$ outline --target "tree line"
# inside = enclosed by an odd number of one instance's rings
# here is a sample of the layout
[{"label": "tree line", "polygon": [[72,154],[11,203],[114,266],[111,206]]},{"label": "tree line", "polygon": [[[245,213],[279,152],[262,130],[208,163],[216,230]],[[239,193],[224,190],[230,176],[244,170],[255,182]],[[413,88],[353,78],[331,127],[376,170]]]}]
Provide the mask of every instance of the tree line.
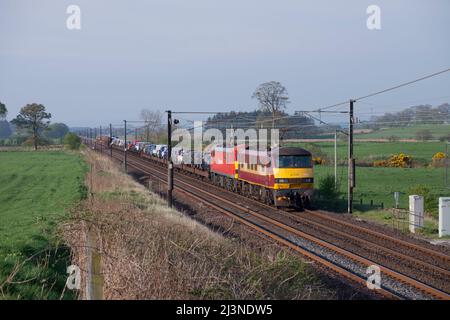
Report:
[{"label": "tree line", "polygon": [[317,127],[314,120],[302,114],[289,115],[286,111],[287,106],[290,102],[288,91],[280,82],[274,81],[270,81],[259,85],[255,90],[251,97],[257,100],[258,106],[256,110],[248,112],[238,111],[233,111],[226,113],[219,113],[207,119],[206,128],[216,128],[220,130],[225,134],[226,129],[235,128],[245,129],[253,128],[258,129],[262,128],[267,129],[279,129],[280,140],[289,139],[297,139],[315,137],[321,133],[330,131],[331,128]]},{"label": "tree line", "polygon": [[371,121],[374,125],[378,125],[387,127],[392,126],[404,126],[416,124],[441,124],[450,123],[450,104],[445,103],[435,107],[428,105],[419,105],[410,107],[398,112],[390,113],[385,113],[384,115],[372,117]]},{"label": "tree line", "polygon": [[[279,82],[275,81],[271,81],[258,85],[251,97],[257,101],[258,107],[253,111],[248,112],[240,111],[232,111],[225,113],[218,113],[208,118],[205,124],[205,129],[213,128],[221,130],[225,136],[226,129],[233,128],[246,130],[250,128],[278,129],[280,134],[280,139],[296,139],[310,137],[315,137],[323,132],[334,131],[335,128],[325,128],[316,126],[314,120],[301,114],[289,115],[285,110],[290,101],[287,89]],[[167,129],[162,119],[162,113],[158,111],[154,111],[143,109],[140,114],[140,118],[145,124],[138,128],[135,135],[138,140],[145,141],[156,141],[161,142],[166,140],[167,133]],[[130,137],[134,137],[131,132]]]},{"label": "tree line", "polygon": [[[258,106],[256,110],[248,112],[238,111],[231,111],[227,113],[218,113],[206,120],[205,129],[213,128],[221,130],[225,136],[225,130],[229,128],[239,128],[245,130],[251,128],[259,129],[262,128],[269,129],[274,128],[279,130],[281,139],[292,139],[310,137],[314,137],[324,132],[334,131],[336,128],[325,128],[316,126],[314,120],[306,116],[300,114],[290,115],[285,111],[287,104],[290,102],[288,93],[286,89],[280,82],[270,81],[259,85],[250,97],[257,100]],[[155,110],[142,109],[139,115],[139,119],[144,123],[135,127],[129,126],[127,132],[127,139],[134,140],[161,143],[167,143],[167,127],[164,121],[163,112]],[[113,135],[124,137],[124,128],[113,128]],[[82,134],[86,134],[90,128],[78,128],[75,130]],[[109,132],[108,129],[102,133]]]}]

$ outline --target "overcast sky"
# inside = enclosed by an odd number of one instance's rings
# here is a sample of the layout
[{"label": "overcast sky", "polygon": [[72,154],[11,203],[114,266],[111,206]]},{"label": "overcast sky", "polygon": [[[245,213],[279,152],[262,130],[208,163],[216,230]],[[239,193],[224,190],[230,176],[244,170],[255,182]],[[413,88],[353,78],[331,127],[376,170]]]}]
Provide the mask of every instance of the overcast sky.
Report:
[{"label": "overcast sky", "polygon": [[[53,120],[77,126],[117,123],[124,119],[137,119],[141,108],[184,111],[201,111],[254,110],[257,104],[250,96],[258,84],[275,79],[286,86],[292,100],[287,111],[316,108],[368,93],[450,67],[450,0],[376,0],[318,1],[282,0],[132,0],[0,0],[0,100],[7,105],[10,120],[27,103],[35,102],[44,104],[53,115]],[[420,103],[438,104],[450,100],[450,72],[406,88],[371,99],[357,105],[357,114],[363,117]],[[66,26],[66,9],[71,3],[81,7],[81,30],[69,30]],[[368,30],[366,7],[376,3],[381,9],[381,30]]]}]

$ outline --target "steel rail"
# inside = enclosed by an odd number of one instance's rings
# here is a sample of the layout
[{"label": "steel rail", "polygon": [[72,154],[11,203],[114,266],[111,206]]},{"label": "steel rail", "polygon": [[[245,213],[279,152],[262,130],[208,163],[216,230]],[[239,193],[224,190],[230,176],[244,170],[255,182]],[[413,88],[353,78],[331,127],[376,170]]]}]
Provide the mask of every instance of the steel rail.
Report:
[{"label": "steel rail", "polygon": [[370,234],[376,237],[391,241],[421,252],[429,255],[437,257],[445,261],[450,263],[450,256],[446,255],[443,253],[427,248],[416,245],[408,242],[379,232],[374,230],[355,225],[337,218],[329,216],[323,213],[315,211],[307,210],[308,213],[324,219],[326,219],[338,224]]},{"label": "steel rail", "polygon": [[[341,248],[291,227],[285,224],[261,214],[246,207],[239,206],[236,203],[223,198],[203,189],[194,186],[179,179],[176,180],[181,183],[188,186],[189,191],[177,185],[175,186],[176,190],[181,188],[191,196],[199,198],[198,193],[194,194],[191,189],[194,189],[201,193],[205,193],[209,197],[215,198],[216,200],[224,202],[257,218],[280,228],[331,250],[367,266],[377,264],[370,260]],[[414,287],[419,290],[436,298],[443,299],[450,299],[450,296],[446,293],[438,289],[432,287],[424,283],[384,266],[380,266],[380,268],[383,272],[396,280],[407,284]],[[148,164],[150,162],[136,156],[135,158],[142,164],[134,164],[133,166],[140,170],[157,178],[165,183],[163,178],[155,176],[154,172],[164,176],[164,174],[152,167],[153,173],[149,171]],[[229,210],[228,214],[235,216],[237,215]],[[211,199],[203,199],[203,201],[211,202]],[[214,202],[210,204],[217,206]],[[393,251],[398,255],[400,253]],[[266,229],[265,236],[268,231]],[[365,230],[365,228],[360,228]]]},{"label": "steel rail", "polygon": [[[382,266],[370,260],[341,248],[296,229],[278,221],[261,214],[246,207],[239,206],[234,202],[223,198],[203,189],[194,186],[179,179],[176,180],[181,183],[187,185],[189,189],[193,189],[201,193],[202,192],[215,199],[224,202],[256,217],[261,220],[265,221],[282,229],[340,254],[350,259],[366,266],[375,265],[379,265],[381,271],[400,282],[404,283],[436,298],[448,300],[450,299],[450,295],[438,289],[432,287],[424,283],[384,266]],[[138,157],[135,158],[142,162],[146,162],[145,164],[141,164],[138,169],[154,176],[149,170],[147,166],[148,162]],[[183,188],[188,193],[198,198],[198,193],[195,194]],[[155,171],[164,176],[164,173],[157,170]],[[175,188],[180,188],[180,185],[175,185]],[[158,178],[162,181],[165,182],[164,178]],[[204,199],[204,201],[210,202],[211,200]]]},{"label": "steel rail", "polygon": [[[328,260],[296,244],[282,236],[268,229],[257,223],[245,218],[238,214],[228,209],[223,208],[216,202],[212,201],[206,197],[199,196],[199,193],[193,193],[192,191],[175,184],[174,187],[175,192],[180,192],[190,197],[198,200],[231,218],[236,220],[270,238],[290,248],[316,262],[330,269],[344,277],[361,285],[366,286],[368,280],[340,266],[339,266]],[[143,172],[152,176],[162,182],[166,184],[166,179],[157,176],[145,166],[134,163],[134,160],[130,160],[129,165]],[[394,300],[402,297],[383,287],[375,292]],[[254,215],[252,211],[241,207],[240,209],[245,214]],[[205,190],[193,187],[198,191],[206,193],[210,196]],[[236,206],[233,202],[223,201],[235,206]],[[218,200],[222,201],[225,200],[217,197]],[[190,189],[193,185],[187,184]]]}]

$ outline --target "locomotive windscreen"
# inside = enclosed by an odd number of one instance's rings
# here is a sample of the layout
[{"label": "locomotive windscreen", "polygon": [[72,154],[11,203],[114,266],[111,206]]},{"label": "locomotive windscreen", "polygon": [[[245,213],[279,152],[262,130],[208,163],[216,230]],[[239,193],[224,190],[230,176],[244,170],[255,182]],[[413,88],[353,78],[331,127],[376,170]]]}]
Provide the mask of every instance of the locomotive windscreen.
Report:
[{"label": "locomotive windscreen", "polygon": [[311,156],[303,155],[280,155],[279,158],[279,168],[311,168],[312,166],[312,161]]}]

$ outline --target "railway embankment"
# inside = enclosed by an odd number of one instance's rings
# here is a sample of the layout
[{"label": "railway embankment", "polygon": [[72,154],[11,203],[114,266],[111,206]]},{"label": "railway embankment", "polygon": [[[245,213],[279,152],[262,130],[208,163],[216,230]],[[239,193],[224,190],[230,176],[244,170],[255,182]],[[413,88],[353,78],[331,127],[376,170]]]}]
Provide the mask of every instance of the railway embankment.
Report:
[{"label": "railway embankment", "polygon": [[342,291],[342,282],[326,279],[308,264],[287,250],[269,242],[249,236],[247,241],[242,241],[240,235],[248,232],[244,227],[230,221],[212,222],[203,224],[174,209],[168,209],[164,199],[124,173],[119,166],[106,157],[90,150],[84,150],[84,154],[91,169],[86,178],[90,196],[74,213],[72,219],[64,227],[66,240],[72,249],[73,261],[81,270],[81,298],[128,299],[328,299],[358,297],[357,293],[348,288]]}]

